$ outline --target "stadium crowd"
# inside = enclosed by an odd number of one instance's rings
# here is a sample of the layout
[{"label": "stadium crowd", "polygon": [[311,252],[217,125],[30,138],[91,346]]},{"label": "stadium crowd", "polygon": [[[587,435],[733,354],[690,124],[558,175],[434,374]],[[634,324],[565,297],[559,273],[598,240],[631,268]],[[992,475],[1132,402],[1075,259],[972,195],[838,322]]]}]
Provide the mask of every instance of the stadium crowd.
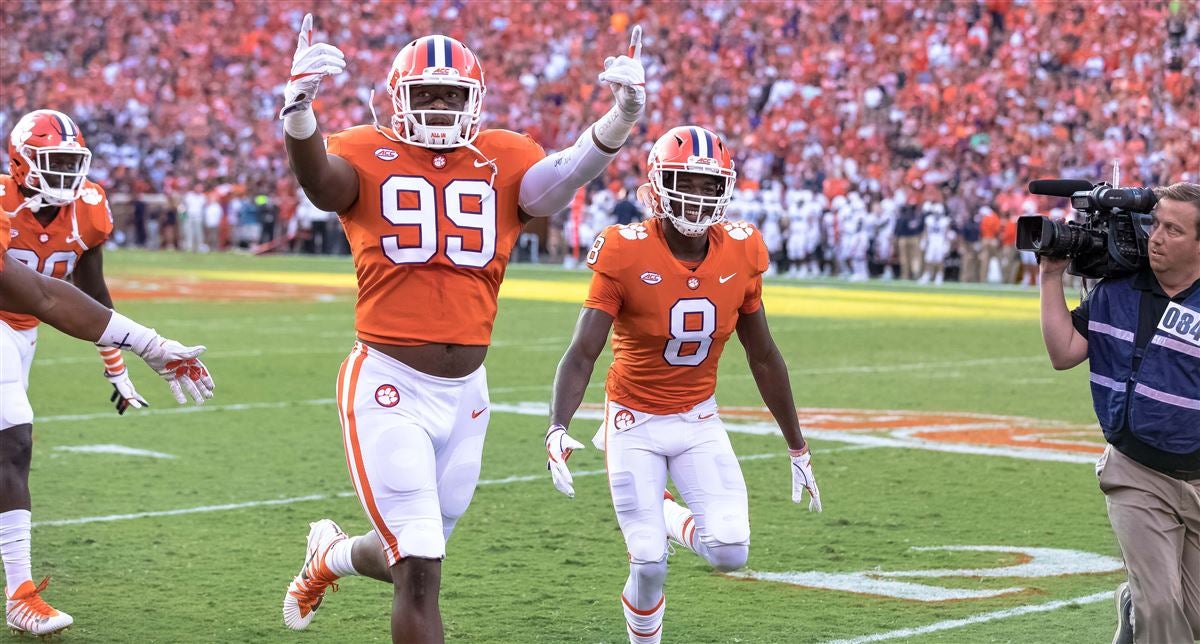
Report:
[{"label": "stadium crowd", "polygon": [[[595,80],[605,54],[620,47],[633,23],[644,26],[649,105],[637,146],[628,146],[580,207],[543,233],[541,243],[556,257],[588,243],[596,227],[579,214],[615,205],[641,181],[646,153],[657,136],[678,123],[699,123],[722,133],[736,152],[742,215],[780,230],[779,256],[789,259],[789,226],[806,207],[826,222],[817,238],[820,265],[838,267],[848,215],[865,221],[866,250],[873,265],[900,261],[899,274],[916,278],[914,242],[933,213],[948,215],[953,256],[981,255],[993,244],[1011,247],[1010,219],[1056,205],[1034,201],[1023,191],[1028,179],[1056,176],[1100,181],[1119,161],[1126,185],[1200,180],[1200,2],[1034,0],[806,2],[610,2],[567,0],[551,12],[541,3],[390,2],[353,0],[321,3],[317,10],[317,35],[346,52],[348,71],[324,86],[315,107],[325,133],[372,120],[367,104],[400,47],[423,33],[444,33],[461,39],[481,57],[486,73],[485,125],[527,132],[549,149],[562,148],[611,101]],[[312,252],[339,249],[336,219],[302,205],[282,151],[282,130],[276,118],[300,20],[313,3],[287,0],[163,2],[13,0],[1,5],[0,80],[9,91],[0,107],[0,130],[7,133],[22,113],[41,107],[60,109],[77,119],[96,157],[91,172],[122,208],[128,243],[200,249],[298,236]],[[895,244],[878,243],[880,221],[894,222]],[[381,90],[374,103],[385,122],[391,108]],[[988,256],[979,265],[963,278],[983,279]]]}]

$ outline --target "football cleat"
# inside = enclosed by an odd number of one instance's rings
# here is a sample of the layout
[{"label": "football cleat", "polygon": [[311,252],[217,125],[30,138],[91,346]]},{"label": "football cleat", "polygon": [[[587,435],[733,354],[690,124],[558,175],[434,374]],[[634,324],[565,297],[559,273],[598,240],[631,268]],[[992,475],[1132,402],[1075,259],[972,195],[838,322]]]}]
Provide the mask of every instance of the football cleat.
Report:
[{"label": "football cleat", "polygon": [[40,594],[48,585],[49,577],[45,577],[36,587],[31,580],[23,582],[11,596],[7,597],[6,608],[6,622],[9,628],[18,633],[26,633],[38,636],[46,636],[62,632],[73,624],[73,618],[69,615],[53,608],[42,599]]},{"label": "football cleat", "polygon": [[694,537],[695,525],[692,513],[686,508],[676,502],[669,491],[664,491],[664,497],[663,508],[669,543],[673,542],[690,550],[694,550],[691,544]]},{"label": "football cleat", "polygon": [[348,537],[336,523],[326,518],[310,524],[310,530],[307,540],[306,558],[303,566],[289,585],[283,600],[283,613],[284,625],[293,630],[303,630],[310,624],[324,596],[327,589],[338,590],[336,583],[338,577],[332,573],[326,564],[325,559],[332,545]]}]

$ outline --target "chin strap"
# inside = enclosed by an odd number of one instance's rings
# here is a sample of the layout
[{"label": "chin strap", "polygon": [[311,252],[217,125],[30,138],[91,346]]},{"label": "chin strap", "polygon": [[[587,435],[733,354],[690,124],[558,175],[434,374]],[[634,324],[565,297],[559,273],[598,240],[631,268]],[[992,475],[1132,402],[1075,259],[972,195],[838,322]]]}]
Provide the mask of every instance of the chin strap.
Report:
[{"label": "chin strap", "polygon": [[[498,173],[498,167],[495,159],[490,159],[485,155],[472,143],[466,143],[464,146],[478,156],[491,167],[491,175],[489,179],[489,188],[494,188],[494,183]],[[490,190],[481,202],[489,198],[494,194],[494,190]]]},{"label": "chin strap", "polygon": [[374,107],[373,100],[376,92],[374,88],[372,88],[367,103],[367,105],[372,116],[373,123],[372,124],[376,131],[386,138],[396,143],[401,144],[406,142],[397,137],[390,135],[380,126],[376,111]]},{"label": "chin strap", "polygon": [[83,241],[79,231],[76,213],[75,201],[70,204],[71,212],[71,220],[72,234],[67,240],[68,243],[75,242],[85,251],[89,250],[89,248]]},{"label": "chin strap", "polygon": [[[43,195],[38,193],[22,202],[12,212],[0,210],[4,216],[11,218],[15,218],[20,211],[27,208],[32,212],[40,210],[50,204],[46,204],[43,199]],[[75,203],[73,200],[69,205],[71,210],[70,214],[71,220],[71,235],[65,240],[69,243],[76,243],[85,251],[90,249],[83,241],[79,231],[78,223],[75,208]],[[58,207],[67,207],[66,203]]]}]

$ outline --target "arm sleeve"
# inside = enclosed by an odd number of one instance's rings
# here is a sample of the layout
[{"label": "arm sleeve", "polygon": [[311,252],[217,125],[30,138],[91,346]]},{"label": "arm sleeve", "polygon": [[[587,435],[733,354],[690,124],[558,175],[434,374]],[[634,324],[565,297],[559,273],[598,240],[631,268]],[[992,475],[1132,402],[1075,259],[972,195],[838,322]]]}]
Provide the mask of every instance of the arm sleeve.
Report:
[{"label": "arm sleeve", "polygon": [[600,310],[616,319],[623,303],[623,288],[617,280],[601,272],[594,272],[588,295],[583,305],[584,307]]},{"label": "arm sleeve", "polygon": [[548,217],[566,208],[570,203],[576,191],[598,176],[615,156],[602,151],[594,144],[590,126],[578,139],[573,146],[543,158],[527,170],[521,181],[519,205],[522,211],[533,217]]}]

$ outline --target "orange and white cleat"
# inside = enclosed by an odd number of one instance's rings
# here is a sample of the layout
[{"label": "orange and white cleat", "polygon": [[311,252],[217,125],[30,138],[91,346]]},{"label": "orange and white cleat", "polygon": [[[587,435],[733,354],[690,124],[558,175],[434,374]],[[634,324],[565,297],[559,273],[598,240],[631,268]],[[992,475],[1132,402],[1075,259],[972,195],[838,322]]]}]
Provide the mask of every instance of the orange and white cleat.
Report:
[{"label": "orange and white cleat", "polygon": [[696,526],[694,521],[692,512],[675,501],[674,496],[668,491],[664,491],[663,511],[668,537],[668,543],[675,543],[694,551],[693,543]]},{"label": "orange and white cleat", "polygon": [[40,594],[48,585],[49,577],[45,577],[36,587],[31,580],[23,582],[12,595],[7,597],[6,608],[6,621],[9,628],[18,633],[26,633],[38,636],[52,635],[63,631],[73,624],[73,619],[70,615],[53,608],[42,599]]},{"label": "orange and white cleat", "polygon": [[337,591],[336,581],[338,577],[326,566],[325,559],[331,546],[348,537],[336,523],[327,518],[310,524],[305,562],[299,573],[288,586],[283,602],[283,619],[286,626],[293,630],[304,630],[311,622],[328,588]]}]

